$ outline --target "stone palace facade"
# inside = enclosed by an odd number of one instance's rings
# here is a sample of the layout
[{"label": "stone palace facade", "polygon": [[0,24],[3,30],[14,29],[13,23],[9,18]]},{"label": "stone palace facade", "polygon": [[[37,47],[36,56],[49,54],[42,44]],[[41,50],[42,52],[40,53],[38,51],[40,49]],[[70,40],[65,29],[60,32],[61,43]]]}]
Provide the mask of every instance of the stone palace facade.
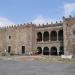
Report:
[{"label": "stone palace facade", "polygon": [[37,25],[30,23],[17,25],[6,27],[0,28],[0,53],[1,51],[5,51],[5,50],[9,53],[19,54],[23,55],[21,54],[26,55],[28,53],[30,53],[34,50],[36,50],[38,55],[40,54],[43,55],[60,55],[68,53],[69,54],[75,55],[75,17],[68,16],[70,17],[67,18],[63,17],[63,22],[60,21],[60,23],[56,22],[54,25],[53,23],[49,24],[47,23],[45,26],[44,24],[42,25],[35,26]]}]

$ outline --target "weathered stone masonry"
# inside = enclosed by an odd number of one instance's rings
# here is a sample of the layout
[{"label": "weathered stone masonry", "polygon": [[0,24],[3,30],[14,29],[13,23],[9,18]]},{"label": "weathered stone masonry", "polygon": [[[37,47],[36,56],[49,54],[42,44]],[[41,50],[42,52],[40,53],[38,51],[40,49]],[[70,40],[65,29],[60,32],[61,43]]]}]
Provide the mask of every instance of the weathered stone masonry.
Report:
[{"label": "weathered stone masonry", "polygon": [[0,51],[2,51],[7,50],[9,54],[10,53],[19,54],[23,55],[21,54],[25,55],[31,52],[33,51],[31,50],[37,50],[37,54],[50,55],[55,55],[68,54],[66,53],[70,54],[75,55],[75,17],[71,17],[71,16],[68,18],[63,17],[63,22],[58,23],[57,21],[54,25],[53,23],[49,24],[48,23],[45,25],[41,25],[35,26],[37,25],[30,23],[29,25],[29,23],[21,25],[6,27],[0,28]]}]

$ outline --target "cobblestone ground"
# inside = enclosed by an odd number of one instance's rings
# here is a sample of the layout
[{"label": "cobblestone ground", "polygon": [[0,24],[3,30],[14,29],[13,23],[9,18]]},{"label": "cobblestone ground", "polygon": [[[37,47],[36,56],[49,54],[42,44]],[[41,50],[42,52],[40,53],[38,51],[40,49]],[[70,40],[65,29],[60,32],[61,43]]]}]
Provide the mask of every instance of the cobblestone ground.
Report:
[{"label": "cobblestone ground", "polygon": [[0,75],[75,75],[75,64],[67,64],[55,63],[51,64],[53,63],[48,63],[35,60],[20,61],[12,60],[8,59],[4,59],[2,60],[1,58],[0,63]]}]

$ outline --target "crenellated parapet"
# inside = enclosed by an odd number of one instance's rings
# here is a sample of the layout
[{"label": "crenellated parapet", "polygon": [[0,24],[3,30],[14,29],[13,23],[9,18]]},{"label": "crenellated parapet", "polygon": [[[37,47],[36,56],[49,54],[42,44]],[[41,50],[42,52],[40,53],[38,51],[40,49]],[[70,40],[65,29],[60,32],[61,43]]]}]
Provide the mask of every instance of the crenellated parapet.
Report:
[{"label": "crenellated parapet", "polygon": [[10,29],[15,28],[21,28],[33,26],[37,26],[31,22],[29,23],[19,24],[11,25],[10,27],[10,25],[2,27],[0,27],[0,29],[9,29],[12,28]]},{"label": "crenellated parapet", "polygon": [[74,20],[75,18],[75,16],[68,15],[70,16],[68,17],[64,17],[63,15],[63,19],[62,17],[63,21],[67,20],[65,21]]},{"label": "crenellated parapet", "polygon": [[68,17],[64,17],[63,15],[63,23],[67,25],[71,25],[75,24],[75,16],[68,15],[70,16]]},{"label": "crenellated parapet", "polygon": [[31,22],[29,23],[17,24],[9,26],[1,27],[0,28],[1,29],[16,28],[17,29],[18,28],[31,27],[31,26],[38,27],[48,27],[59,26],[63,26],[63,22],[67,22],[65,23],[71,22],[69,23],[75,22],[75,17],[72,17],[70,14],[68,18],[67,18],[63,16],[62,21],[58,21],[49,23],[43,24],[42,25],[40,24],[37,25]]},{"label": "crenellated parapet", "polygon": [[40,28],[41,27],[45,28],[43,27],[50,27],[59,26],[63,26],[63,21],[56,21],[55,23],[53,22],[40,25],[41,24],[35,26],[38,27]]}]

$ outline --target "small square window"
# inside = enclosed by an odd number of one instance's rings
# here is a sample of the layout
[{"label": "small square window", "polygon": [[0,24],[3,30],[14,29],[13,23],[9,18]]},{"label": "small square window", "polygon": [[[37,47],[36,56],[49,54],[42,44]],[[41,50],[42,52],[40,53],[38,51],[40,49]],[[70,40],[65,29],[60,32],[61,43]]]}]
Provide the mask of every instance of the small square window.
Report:
[{"label": "small square window", "polygon": [[9,36],[9,39],[11,39],[11,36]]}]

